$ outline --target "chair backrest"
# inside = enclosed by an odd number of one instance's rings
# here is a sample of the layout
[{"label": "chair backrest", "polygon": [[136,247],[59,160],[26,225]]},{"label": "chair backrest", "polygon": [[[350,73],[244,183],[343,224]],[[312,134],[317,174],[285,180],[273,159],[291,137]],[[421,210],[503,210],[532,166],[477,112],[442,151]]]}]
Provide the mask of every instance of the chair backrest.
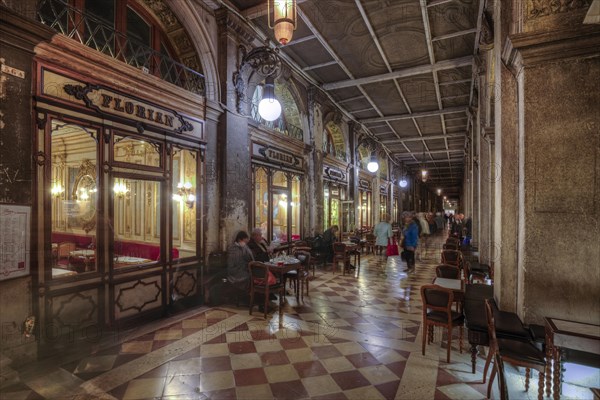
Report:
[{"label": "chair backrest", "polygon": [[264,279],[267,275],[268,270],[268,266],[261,262],[253,261],[248,264],[248,268],[250,276],[250,287],[252,291],[255,286],[264,286],[262,285],[255,285],[254,280],[257,279],[257,280]]},{"label": "chair backrest", "polygon": [[457,246],[460,246],[460,239],[456,237],[451,236],[447,238],[446,243],[447,244],[453,244]]},{"label": "chair backrest", "polygon": [[442,253],[441,261],[443,264],[454,265],[458,267],[462,266],[462,256],[460,252],[461,251],[453,250],[443,250]]},{"label": "chair backrest", "polygon": [[345,255],[346,253],[346,246],[344,243],[338,242],[334,242],[332,245],[334,255]]},{"label": "chair backrest", "polygon": [[443,247],[444,250],[458,250],[459,248],[460,247],[456,244],[454,243],[448,243],[448,242],[444,244]]},{"label": "chair backrest", "polygon": [[485,299],[486,315],[488,331],[490,352],[491,351],[498,353],[498,344],[496,334],[494,312],[494,308],[496,308],[495,302],[491,299]]},{"label": "chair backrest", "polygon": [[366,238],[367,242],[371,244],[371,243],[374,244],[376,240],[376,236],[374,234],[370,233],[368,233],[367,235],[366,233]]},{"label": "chair backrest", "polygon": [[295,248],[304,247],[310,248],[309,243],[303,240],[301,240],[293,243],[293,247]]},{"label": "chair backrest", "polygon": [[453,290],[436,285],[423,285],[421,288],[421,295],[423,311],[423,314],[426,315],[428,310],[446,312],[450,320],[451,318],[451,309],[454,299]]},{"label": "chair backrest", "polygon": [[295,258],[299,259],[304,270],[308,270],[311,260],[311,254],[309,251],[303,250],[295,250],[293,254]]},{"label": "chair backrest", "polygon": [[497,370],[498,378],[498,383],[500,394],[500,400],[509,400],[507,385],[505,376],[504,367],[503,361],[501,356],[497,351],[494,356],[495,360],[495,365]]},{"label": "chair backrest", "polygon": [[59,258],[69,257],[69,256],[71,252],[76,250],[76,244],[73,242],[62,242],[58,244],[57,253]]},{"label": "chair backrest", "polygon": [[457,266],[453,265],[441,264],[436,267],[436,276],[441,278],[456,279],[460,279],[460,270]]}]

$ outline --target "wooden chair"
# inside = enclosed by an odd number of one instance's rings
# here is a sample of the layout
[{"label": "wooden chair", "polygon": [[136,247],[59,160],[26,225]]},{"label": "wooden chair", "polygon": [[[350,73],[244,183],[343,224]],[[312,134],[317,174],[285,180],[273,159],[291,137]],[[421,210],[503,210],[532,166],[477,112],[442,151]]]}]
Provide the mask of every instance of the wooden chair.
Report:
[{"label": "wooden chair", "polygon": [[500,400],[509,400],[507,385],[504,371],[504,367],[502,359],[497,352],[494,357],[495,361],[496,370],[498,374],[498,383],[500,394]]},{"label": "wooden chair", "polygon": [[66,259],[68,260],[71,252],[76,250],[76,244],[73,242],[62,242],[58,244],[57,253],[57,263],[61,265],[61,260]]},{"label": "wooden chair", "polygon": [[489,275],[481,271],[477,270],[471,270],[471,262],[466,262],[464,268],[465,276],[464,274],[466,283],[470,284],[475,283],[480,283],[485,284],[487,279],[489,279]]},{"label": "wooden chair", "polygon": [[[267,318],[269,298],[269,293],[277,291],[282,297],[284,288],[282,283],[278,283],[273,285],[269,285],[265,284],[269,270],[268,266],[261,262],[254,261],[249,263],[248,267],[250,275],[250,296],[249,313],[251,316],[254,305],[254,297],[255,293],[264,294],[264,318]],[[263,284],[258,282],[262,280]]]},{"label": "wooden chair", "polygon": [[[515,366],[526,367],[526,372],[525,391],[528,391],[529,387],[530,368],[536,369],[539,373],[538,400],[542,400],[544,396],[544,381],[546,365],[546,361],[543,352],[538,349],[533,343],[523,341],[508,339],[498,339],[496,335],[496,331],[494,314],[490,298],[485,300],[489,340],[489,352],[488,359],[494,358],[498,359],[502,362],[494,364],[488,385],[487,392],[487,397],[490,398],[492,383],[500,365],[503,367],[503,362],[507,362]],[[484,375],[487,369],[485,368]]]},{"label": "wooden chair", "polygon": [[340,262],[343,264],[342,269],[342,274],[345,275],[346,270],[350,264],[350,257],[346,249],[346,244],[339,242],[335,242],[332,244],[333,250],[333,263],[332,270],[335,274],[335,270]]},{"label": "wooden chair", "polygon": [[457,266],[444,264],[443,264],[436,266],[436,276],[441,278],[456,279],[460,279],[460,270]]},{"label": "wooden chair", "polygon": [[459,246],[457,244],[453,243],[445,243],[443,246],[443,250],[459,250]]},{"label": "wooden chair", "polygon": [[291,285],[293,284],[295,292],[300,294],[301,301],[303,300],[304,292],[304,286],[306,286],[306,294],[308,297],[309,287],[309,269],[311,265],[311,256],[310,252],[302,250],[297,250],[292,254],[301,262],[301,266],[298,270],[290,271],[285,274],[286,280],[289,279]]},{"label": "wooden chair", "polygon": [[451,308],[454,298],[452,290],[441,287],[437,285],[423,285],[421,289],[422,309],[423,307],[422,319],[424,328],[422,338],[422,354],[425,355],[426,339],[428,344],[433,342],[433,329],[435,325],[447,328],[447,363],[450,363],[450,358],[453,327],[459,326],[459,350],[462,354],[462,347],[464,316],[460,313],[451,310]]},{"label": "wooden chair", "polygon": [[443,250],[442,253],[441,258],[441,262],[442,264],[453,265],[459,268],[463,268],[463,263],[462,256],[461,252],[456,250]]},{"label": "wooden chair", "polygon": [[367,233],[366,236],[365,250],[367,254],[371,253],[375,254],[375,250],[376,236],[371,233]]}]

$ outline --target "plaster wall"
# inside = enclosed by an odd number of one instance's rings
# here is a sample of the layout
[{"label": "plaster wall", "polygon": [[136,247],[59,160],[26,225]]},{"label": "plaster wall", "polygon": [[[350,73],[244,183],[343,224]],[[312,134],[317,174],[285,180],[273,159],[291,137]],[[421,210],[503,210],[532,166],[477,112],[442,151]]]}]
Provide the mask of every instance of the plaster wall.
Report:
[{"label": "plaster wall", "polygon": [[600,102],[600,57],[567,60],[528,67],[523,73],[524,87],[522,102],[524,154],[524,229],[522,262],[523,268],[523,307],[519,311],[526,322],[541,322],[544,315],[596,324],[600,323],[600,264],[600,232],[599,228],[600,206],[600,112],[598,106]]}]

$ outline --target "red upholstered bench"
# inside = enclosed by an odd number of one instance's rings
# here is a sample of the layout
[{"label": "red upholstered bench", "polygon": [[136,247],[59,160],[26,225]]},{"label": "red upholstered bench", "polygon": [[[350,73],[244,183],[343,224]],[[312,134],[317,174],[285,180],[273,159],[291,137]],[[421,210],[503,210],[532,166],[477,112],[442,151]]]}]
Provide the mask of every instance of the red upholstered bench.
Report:
[{"label": "red upholstered bench", "polygon": [[[117,241],[114,245],[114,251],[115,255],[143,258],[154,261],[158,260],[160,256],[160,246],[146,243],[126,241]],[[173,247],[172,252],[173,259],[179,258],[179,250]]]}]

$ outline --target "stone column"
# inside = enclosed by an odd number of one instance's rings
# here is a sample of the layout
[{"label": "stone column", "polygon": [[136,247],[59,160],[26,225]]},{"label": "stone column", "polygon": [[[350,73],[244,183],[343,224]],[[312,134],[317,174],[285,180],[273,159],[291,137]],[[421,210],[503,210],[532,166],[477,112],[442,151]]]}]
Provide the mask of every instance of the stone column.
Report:
[{"label": "stone column", "polygon": [[[518,228],[517,265],[502,264],[502,268],[518,269],[516,287],[514,282],[502,281],[502,289],[517,293],[516,310],[526,323],[541,322],[544,316],[548,316],[596,324],[600,323],[600,296],[596,295],[600,286],[600,270],[597,266],[600,258],[600,202],[598,196],[600,189],[600,114],[597,109],[600,102],[600,26],[585,27],[580,24],[589,2],[584,1],[555,7],[548,2],[516,3],[523,18],[515,22],[515,32],[507,37],[503,46],[503,61],[517,80],[516,92],[503,91],[502,102],[516,102],[515,115],[501,118],[503,122],[516,121],[518,164]],[[509,204],[503,204],[504,211]]]},{"label": "stone column", "polygon": [[[12,2],[17,12],[0,4],[0,51],[3,70],[0,76],[0,154],[0,203],[31,207],[34,200],[33,163],[32,150],[34,137],[32,92],[34,47],[44,41],[49,41],[55,33],[52,29],[35,21],[35,2],[27,1],[22,3]],[[35,360],[37,356],[36,338],[32,336],[27,339],[22,333],[23,323],[28,316],[34,315],[32,300],[32,279],[30,275],[0,282],[0,304],[4,305],[0,314],[0,325],[2,329],[2,335],[0,339],[0,355],[11,357],[14,366]],[[33,270],[36,260],[44,256],[41,248],[38,254],[31,254],[29,267]],[[35,321],[38,326],[42,321]]]},{"label": "stone column", "polygon": [[221,116],[218,126],[217,145],[218,149],[217,162],[218,180],[221,186],[220,200],[221,248],[225,249],[233,240],[237,231],[249,229],[251,187],[248,183],[252,181],[250,147],[248,125],[248,117],[242,113],[249,107],[245,102],[251,101],[252,93],[247,93],[247,79],[244,85],[236,87],[234,83],[234,74],[239,71],[242,55],[239,48],[240,44],[248,45],[252,39],[252,35],[245,31],[243,22],[235,15],[225,9],[219,9],[216,14],[218,29],[219,58],[218,63],[222,97],[226,110]]}]

